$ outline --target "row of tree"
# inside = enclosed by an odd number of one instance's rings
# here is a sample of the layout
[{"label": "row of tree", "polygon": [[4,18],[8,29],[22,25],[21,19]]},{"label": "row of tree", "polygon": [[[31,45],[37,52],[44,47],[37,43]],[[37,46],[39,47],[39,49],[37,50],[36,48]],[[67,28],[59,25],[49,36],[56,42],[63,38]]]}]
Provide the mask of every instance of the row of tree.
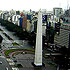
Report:
[{"label": "row of tree", "polygon": [[23,28],[22,28],[19,26],[18,26],[15,24],[6,20],[0,19],[0,22],[2,26],[6,27],[6,29],[12,32],[14,32],[14,35],[18,36],[20,40],[29,40],[29,42],[31,45],[35,45],[36,34],[33,32],[29,33],[29,32],[23,30]]},{"label": "row of tree", "polygon": [[[22,28],[19,26],[18,26],[15,24],[6,20],[0,19],[0,22],[2,26],[6,27],[6,29],[12,32],[14,32],[14,35],[18,36],[20,40],[28,40],[31,45],[35,46],[36,40],[36,33],[34,32],[29,33],[29,32],[23,30],[23,28]],[[54,43],[54,39],[55,31],[51,26],[48,27],[51,27],[47,29],[47,34],[48,38],[44,36],[43,37],[42,41],[43,39],[43,48],[45,46],[45,42],[47,42]],[[47,39],[47,40],[46,41],[46,39]]]}]

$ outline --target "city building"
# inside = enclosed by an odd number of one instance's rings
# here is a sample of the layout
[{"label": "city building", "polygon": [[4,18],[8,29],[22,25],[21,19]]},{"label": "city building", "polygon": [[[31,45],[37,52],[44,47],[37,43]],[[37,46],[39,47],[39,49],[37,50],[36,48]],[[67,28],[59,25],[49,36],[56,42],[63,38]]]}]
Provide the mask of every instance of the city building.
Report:
[{"label": "city building", "polygon": [[46,24],[45,22],[42,26],[42,35],[45,36],[46,36]]},{"label": "city building", "polygon": [[70,17],[70,8],[66,10],[65,9],[64,16],[66,17]]},{"label": "city building", "polygon": [[60,30],[60,34],[59,35],[55,35],[54,40],[55,44],[57,44],[61,46],[66,46],[67,49],[69,46],[69,40],[70,28],[70,24],[62,24]]},{"label": "city building", "polygon": [[20,14],[19,22],[19,26],[23,28],[25,31],[27,27],[27,16],[23,15],[25,14],[23,13]]},{"label": "city building", "polygon": [[34,32],[37,32],[37,21],[34,21]]},{"label": "city building", "polygon": [[27,20],[27,27],[26,29],[29,33],[30,31],[30,20]]},{"label": "city building", "polygon": [[56,8],[58,7],[54,8],[53,9],[53,13],[56,17],[60,17],[63,13],[63,9],[61,8]]},{"label": "city building", "polygon": [[42,13],[44,14],[48,11],[46,9],[42,9]]},{"label": "city building", "polygon": [[16,13],[16,11],[12,9],[13,10],[10,10],[9,14],[11,15],[15,15]]},{"label": "city building", "polygon": [[20,17],[19,20],[19,26],[22,27],[23,23],[23,17]]},{"label": "city building", "polygon": [[48,11],[46,12],[47,18],[48,19],[50,19],[48,18],[53,19],[53,11]]},{"label": "city building", "polygon": [[20,15],[13,15],[12,18],[12,22],[15,24],[19,25],[18,21],[19,22]]},{"label": "city building", "polygon": [[27,19],[31,21],[31,19],[32,15],[27,14]]},{"label": "city building", "polygon": [[20,15],[20,11],[16,11],[16,15]]},{"label": "city building", "polygon": [[26,30],[27,26],[27,16],[25,16],[24,15],[23,20],[22,28]]}]

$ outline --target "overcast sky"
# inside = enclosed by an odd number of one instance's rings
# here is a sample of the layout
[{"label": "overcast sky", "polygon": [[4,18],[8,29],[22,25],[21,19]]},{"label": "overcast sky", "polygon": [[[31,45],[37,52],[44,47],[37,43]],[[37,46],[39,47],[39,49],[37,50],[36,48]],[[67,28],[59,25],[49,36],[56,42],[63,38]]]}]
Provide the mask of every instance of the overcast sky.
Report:
[{"label": "overcast sky", "polygon": [[5,0],[0,0],[0,10],[12,10],[10,9],[19,10],[29,10],[30,9],[38,11],[40,8],[43,9],[52,10],[54,6],[55,7],[61,7],[65,9],[67,8],[67,1],[68,1],[68,4],[70,4],[70,0]]}]

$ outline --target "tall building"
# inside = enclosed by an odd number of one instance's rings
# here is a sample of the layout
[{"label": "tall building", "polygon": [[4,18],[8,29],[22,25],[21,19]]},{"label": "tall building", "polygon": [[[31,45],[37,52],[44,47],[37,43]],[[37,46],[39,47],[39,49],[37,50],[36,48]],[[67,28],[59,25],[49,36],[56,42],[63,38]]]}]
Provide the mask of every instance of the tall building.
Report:
[{"label": "tall building", "polygon": [[43,14],[46,13],[47,10],[46,9],[42,9],[42,12]]},{"label": "tall building", "polygon": [[29,33],[30,31],[30,20],[27,20],[27,27],[26,29]]},{"label": "tall building", "polygon": [[17,14],[16,13],[16,11],[12,9],[11,11],[10,9],[10,14],[13,15]]},{"label": "tall building", "polygon": [[63,13],[63,9],[61,8],[53,8],[53,13],[56,17],[60,17]]},{"label": "tall building", "polygon": [[23,23],[23,17],[20,17],[19,20],[19,26],[22,27]]},{"label": "tall building", "polygon": [[12,21],[13,23],[18,25],[18,21],[20,17],[20,15],[13,15],[12,17]]},{"label": "tall building", "polygon": [[[48,18],[53,19],[53,15],[53,11],[47,11],[46,14],[48,19],[50,19]],[[52,17],[52,18],[51,18],[51,17]]]},{"label": "tall building", "polygon": [[37,21],[34,21],[34,32],[37,32]]},{"label": "tall building", "polygon": [[23,20],[22,28],[25,29],[27,28],[27,16],[25,16],[24,15]]},{"label": "tall building", "polygon": [[27,16],[24,16],[24,14],[21,14],[21,17],[19,19],[19,26],[26,30],[27,26]]},{"label": "tall building", "polygon": [[16,11],[16,15],[20,15],[20,11]]},{"label": "tall building", "polygon": [[31,21],[31,19],[32,15],[28,15],[27,13],[27,19]]},{"label": "tall building", "polygon": [[64,46],[66,46],[67,49],[69,46],[69,40],[70,28],[70,24],[63,24],[60,29],[60,34],[59,35],[55,35],[54,42],[59,45]]}]

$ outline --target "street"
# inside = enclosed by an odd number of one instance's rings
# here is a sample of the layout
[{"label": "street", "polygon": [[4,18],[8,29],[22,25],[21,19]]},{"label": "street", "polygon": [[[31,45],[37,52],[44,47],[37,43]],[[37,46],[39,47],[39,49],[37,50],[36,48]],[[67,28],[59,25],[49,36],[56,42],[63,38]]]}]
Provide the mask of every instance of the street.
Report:
[{"label": "street", "polygon": [[[32,46],[28,43],[28,41],[25,40],[19,40],[19,38],[13,35],[13,32],[8,31],[5,27],[1,26],[0,27],[3,30],[3,32],[2,31],[0,31],[0,34],[3,37],[3,40],[1,45],[1,51],[0,54],[2,57],[0,57],[1,58],[0,61],[2,61],[2,64],[0,64],[1,65],[0,68],[2,68],[3,67],[3,69],[0,69],[0,70],[6,70],[6,67],[8,67],[9,70],[12,70],[11,67],[10,67],[9,62],[6,60],[7,58],[5,58],[3,53],[4,50],[9,50],[9,49],[34,49],[33,46]],[[17,60],[17,64],[21,64],[23,66],[23,68],[19,68],[19,70],[42,70],[43,69],[43,70],[46,70],[47,69],[47,70],[56,70],[56,67],[55,66],[49,66],[49,65],[47,65],[47,62],[46,62],[47,60],[43,60],[44,63],[46,64],[46,67],[42,67],[42,68],[36,68],[32,65],[32,62],[34,62],[34,55],[31,54],[25,54],[25,55],[19,54],[15,56],[15,58],[9,58],[13,60]],[[3,33],[6,33],[8,36],[13,39],[14,41],[9,40]],[[13,46],[13,44],[12,43],[15,42],[18,43],[20,46]],[[13,63],[13,62],[12,63]],[[3,66],[4,66],[4,67]]]},{"label": "street", "polygon": [[0,64],[0,70],[6,70],[6,66],[8,69],[8,70],[12,70],[12,69],[6,60],[6,58],[4,56],[0,56],[0,62],[3,62],[1,63]]}]

